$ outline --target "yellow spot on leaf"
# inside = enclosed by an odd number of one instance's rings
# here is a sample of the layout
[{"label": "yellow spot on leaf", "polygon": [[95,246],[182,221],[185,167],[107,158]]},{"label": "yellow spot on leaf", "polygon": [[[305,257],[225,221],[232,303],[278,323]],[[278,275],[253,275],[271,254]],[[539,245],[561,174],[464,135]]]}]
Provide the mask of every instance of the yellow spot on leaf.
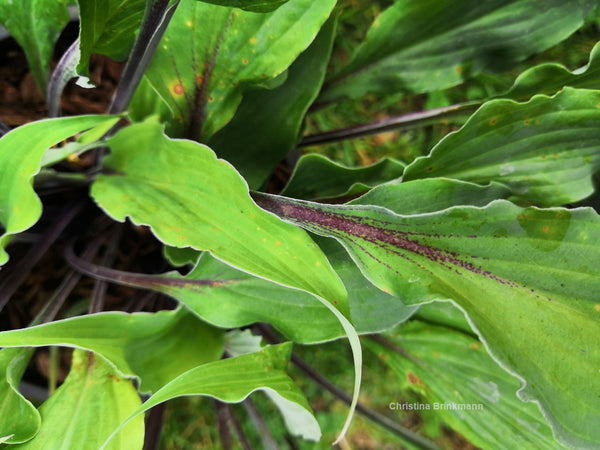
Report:
[{"label": "yellow spot on leaf", "polygon": [[186,22],[186,26],[191,28],[192,26],[193,25],[191,20],[187,20]]},{"label": "yellow spot on leaf", "polygon": [[596,304],[594,307],[595,310],[599,312],[600,312],[600,304]]},{"label": "yellow spot on leaf", "polygon": [[255,37],[251,37],[249,41],[250,43],[254,45],[255,43],[256,45],[256,39]]},{"label": "yellow spot on leaf", "polygon": [[281,245],[280,241],[276,241],[276,243],[274,243],[278,246]]},{"label": "yellow spot on leaf", "polygon": [[316,266],[321,266],[321,262],[317,261],[316,264]]},{"label": "yellow spot on leaf", "polygon": [[265,242],[266,244],[267,240],[266,238],[265,238],[263,238],[263,242]]}]

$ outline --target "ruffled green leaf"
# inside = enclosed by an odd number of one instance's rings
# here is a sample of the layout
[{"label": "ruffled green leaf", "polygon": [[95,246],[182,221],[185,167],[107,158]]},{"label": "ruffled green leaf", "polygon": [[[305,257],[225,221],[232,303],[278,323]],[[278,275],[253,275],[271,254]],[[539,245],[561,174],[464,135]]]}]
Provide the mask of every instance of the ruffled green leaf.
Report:
[{"label": "ruffled green leaf", "polygon": [[278,405],[288,428],[296,431],[305,439],[317,441],[320,437],[320,429],[303,394],[285,372],[291,353],[292,346],[288,342],[280,345],[265,347],[262,351],[214,362],[197,367],[184,373],[157,392],[127,418],[112,436],[119,436],[124,433],[117,433],[121,428],[152,407],[170,399],[183,396],[198,395],[213,397],[228,403],[237,403],[242,401],[252,393],[259,390],[269,393]]},{"label": "ruffled green leaf", "polygon": [[0,346],[6,347],[41,346],[54,345],[72,347],[93,351],[96,355],[106,359],[123,377],[136,377],[141,379],[140,391],[145,392],[154,392],[179,375],[189,369],[221,357],[224,345],[224,333],[207,325],[183,308],[176,311],[162,311],[154,314],[146,313],[127,314],[119,312],[109,312],[71,318],[23,329],[0,332]]},{"label": "ruffled green leaf", "polygon": [[493,100],[483,105],[458,132],[449,135],[437,144],[427,157],[418,158],[405,169],[403,180],[434,177],[449,177],[478,183],[501,182],[510,188],[515,199],[543,206],[559,205],[580,200],[591,194],[594,189],[591,177],[600,167],[600,134],[596,131],[600,125],[600,91],[566,89],[553,97],[537,96],[526,103],[517,103],[511,100]]},{"label": "ruffled green leaf", "polygon": [[109,122],[114,120],[115,116],[90,115],[37,121],[16,128],[0,138],[0,222],[4,227],[4,232],[0,234],[0,265],[5,264],[9,257],[4,250],[9,241],[11,236],[32,226],[39,218],[41,214],[41,203],[32,186],[32,178],[39,172],[42,158],[46,149],[75,134],[100,124]]}]

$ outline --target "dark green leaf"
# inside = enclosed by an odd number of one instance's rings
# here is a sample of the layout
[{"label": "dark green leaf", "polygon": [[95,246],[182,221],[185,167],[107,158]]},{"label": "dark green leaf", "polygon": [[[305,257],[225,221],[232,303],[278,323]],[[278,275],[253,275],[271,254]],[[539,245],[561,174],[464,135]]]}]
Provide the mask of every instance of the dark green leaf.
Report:
[{"label": "dark green leaf", "polygon": [[385,158],[370,166],[357,168],[349,168],[330,160],[324,156],[317,154],[309,154],[302,157],[299,161],[290,180],[282,192],[283,195],[295,198],[309,199],[313,200],[360,195],[366,192],[375,185],[400,177],[404,169],[404,164],[394,159]]},{"label": "dark green leaf", "polygon": [[89,77],[89,62],[92,54],[102,54],[118,61],[126,59],[133,45],[134,40],[142,19],[146,2],[145,0],[78,0],[80,16],[80,59],[77,69],[77,73],[82,76]]},{"label": "dark green leaf", "polygon": [[288,1],[289,0],[199,0],[206,3],[210,3],[223,6],[240,8],[247,11],[258,12],[269,12],[275,10]]},{"label": "dark green leaf", "polygon": [[542,94],[551,95],[557,92],[565,86],[587,89],[600,89],[600,44],[596,44],[590,55],[589,63],[583,68],[574,71],[570,71],[562,65],[555,63],[546,63],[531,68],[522,73],[515,81],[511,89],[501,96],[523,101],[528,99],[535,94]]},{"label": "dark green leaf", "polygon": [[570,2],[551,0],[544,3],[543,9],[537,0],[493,0],[482,2],[478,0],[455,1],[451,0],[409,0],[396,2],[376,18],[363,43],[347,66],[334,76],[320,98],[324,102],[347,96],[355,98],[370,92],[388,93],[403,89],[421,92],[438,90],[456,85],[484,70],[505,70],[532,54],[542,51],[566,38],[581,26],[585,17],[598,3],[593,0]]}]

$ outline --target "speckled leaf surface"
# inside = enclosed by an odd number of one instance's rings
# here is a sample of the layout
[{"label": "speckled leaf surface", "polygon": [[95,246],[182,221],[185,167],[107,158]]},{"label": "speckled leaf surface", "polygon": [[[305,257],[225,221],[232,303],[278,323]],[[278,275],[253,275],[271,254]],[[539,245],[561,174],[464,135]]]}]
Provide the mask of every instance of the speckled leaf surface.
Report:
[{"label": "speckled leaf surface", "polygon": [[[522,399],[538,401],[557,435],[563,442],[584,446],[600,440],[599,431],[595,425],[600,419],[599,377],[600,353],[597,338],[600,333],[600,249],[597,244],[600,239],[600,217],[591,209],[553,209],[521,208],[500,199],[483,208],[457,207],[430,214],[403,216],[381,207],[356,205],[343,206],[318,204],[279,197],[262,195],[256,199],[261,206],[315,233],[335,238],[343,244],[366,276],[378,287],[399,297],[407,304],[425,303],[438,299],[451,299],[466,311],[474,327],[496,360],[509,371],[519,375],[524,382],[519,394]],[[581,420],[581,410],[587,413]]]},{"label": "speckled leaf surface", "polygon": [[51,60],[55,44],[62,30],[69,20],[69,14],[67,8],[66,1],[62,0],[0,0],[0,25],[4,26],[24,50],[31,71],[38,86],[42,92],[46,91]]},{"label": "speckled leaf surface", "polygon": [[[440,415],[441,419],[477,447],[498,449],[537,448],[558,449],[563,447],[554,440],[551,429],[535,403],[523,403],[514,393],[519,387],[519,381],[501,369],[489,355],[483,345],[475,338],[455,330],[418,321],[411,321],[383,336],[397,348],[369,339],[363,339],[364,346],[379,356],[383,362],[391,368],[398,378],[399,386],[410,389],[420,394],[423,401],[412,406],[426,408]],[[397,352],[400,347],[405,353]]]},{"label": "speckled leaf surface", "polygon": [[323,102],[346,97],[358,98],[368,92],[389,93],[402,89],[420,92],[439,90],[456,85],[484,70],[496,71],[510,69],[516,63],[565,39],[582,25],[585,17],[598,3],[593,0],[570,2],[552,0],[544,3],[543,9],[537,0],[495,0],[487,1],[469,0],[458,2],[450,0],[408,0],[395,2],[376,18],[363,42],[347,66],[329,80],[329,86],[319,98]]},{"label": "speckled leaf surface", "polygon": [[176,311],[164,311],[157,313],[143,313],[127,314],[119,312],[101,313],[66,319],[24,329],[0,332],[0,345],[5,347],[42,346],[56,345],[78,348],[93,351],[99,357],[105,358],[121,376],[141,379],[140,392],[155,392],[169,381],[191,368],[220,358],[224,347],[224,333],[204,323],[184,309]]},{"label": "speckled leaf surface", "polygon": [[212,397],[228,403],[239,403],[254,392],[260,390],[267,392],[285,407],[280,409],[288,428],[294,430],[307,440],[318,440],[320,436],[320,429],[303,394],[285,371],[293,348],[289,342],[280,345],[265,347],[262,351],[214,362],[189,370],[154,394],[124,422],[123,426],[155,405],[176,397],[196,395]]},{"label": "speckled leaf surface", "polygon": [[32,177],[39,172],[42,158],[46,150],[53,145],[75,134],[100,124],[113,121],[115,116],[90,115],[83,116],[37,121],[16,128],[0,138],[0,222],[5,229],[0,235],[0,265],[5,264],[9,257],[4,250],[9,241],[11,236],[32,226],[39,218],[41,214],[41,203],[32,186]]},{"label": "speckled leaf surface", "polygon": [[[86,449],[99,448],[121,422],[142,403],[137,391],[130,380],[124,379],[107,362],[91,353],[76,349],[73,354],[71,369],[65,381],[56,391],[40,408],[42,419],[41,429],[34,439],[20,445],[19,449],[38,449],[43,448],[60,449],[75,448]],[[127,432],[122,433],[105,448],[112,450],[127,450],[142,449],[144,438],[144,424],[143,417],[139,417],[128,424]]]},{"label": "speckled leaf surface", "polygon": [[403,180],[410,180],[429,177],[446,177],[481,183],[493,181],[501,182],[511,189],[513,198],[543,206],[553,206],[581,200],[593,192],[592,176],[600,167],[600,135],[597,131],[600,126],[600,91],[567,88],[553,97],[537,96],[526,103],[517,103],[511,100],[493,100],[483,105],[458,132],[448,135],[434,147],[429,156],[418,158],[405,169]]},{"label": "speckled leaf surface", "polygon": [[182,0],[177,9],[155,54],[147,73],[148,80],[170,107],[176,120],[184,123],[184,135],[205,142],[232,118],[241,100],[243,91],[250,85],[260,85],[280,75],[314,39],[335,5],[335,0],[290,0],[271,13],[261,14],[190,0]]}]

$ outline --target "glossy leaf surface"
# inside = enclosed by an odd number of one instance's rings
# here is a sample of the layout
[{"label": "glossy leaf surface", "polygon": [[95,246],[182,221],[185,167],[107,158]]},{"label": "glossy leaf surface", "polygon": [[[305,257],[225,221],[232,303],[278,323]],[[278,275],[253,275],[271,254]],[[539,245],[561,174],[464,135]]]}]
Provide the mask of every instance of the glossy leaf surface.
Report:
[{"label": "glossy leaf surface", "polygon": [[206,141],[232,118],[241,100],[242,94],[249,85],[260,85],[280,75],[312,42],[333,8],[335,1],[290,0],[271,13],[260,14],[208,4],[194,0],[182,0],[177,9],[155,54],[147,73],[148,80],[170,107],[176,120],[184,123],[184,136]]},{"label": "glossy leaf surface", "polygon": [[0,0],[0,25],[4,26],[15,40],[20,44],[24,51],[30,68],[37,84],[41,91],[45,93],[47,85],[51,58],[54,50],[54,46],[62,30],[69,20],[69,15],[65,1],[58,0]]},{"label": "glossy leaf surface", "polygon": [[475,338],[454,330],[417,321],[410,321],[384,337],[390,342],[407,353],[403,355],[394,348],[370,339],[363,339],[364,345],[380,357],[383,362],[391,368],[398,378],[399,385],[419,393],[423,401],[417,406],[425,407],[439,415],[443,421],[461,434],[477,447],[502,449],[519,448],[562,448],[553,438],[552,432],[536,404],[521,402],[514,393],[519,387],[519,381],[501,369],[489,355],[483,345]]},{"label": "glossy leaf surface", "polygon": [[221,357],[224,344],[224,333],[205,324],[184,309],[176,311],[163,311],[155,314],[143,313],[127,314],[119,312],[109,312],[71,318],[23,329],[0,332],[0,346],[11,347],[59,345],[89,350],[106,359],[123,377],[137,377],[141,379],[140,391],[145,392],[156,391],[172,379],[189,369]]},{"label": "glossy leaf surface", "polygon": [[[600,333],[600,305],[597,294],[600,290],[600,250],[597,245],[600,235],[600,218],[590,209],[554,209],[520,208],[506,201],[496,201],[484,208],[457,207],[430,214],[403,216],[381,207],[353,205],[347,206],[325,205],[262,195],[258,200],[261,206],[315,233],[336,238],[343,244],[366,276],[381,289],[396,295],[409,304],[423,303],[438,299],[451,299],[464,309],[493,356],[503,367],[521,377],[524,385],[519,394],[522,399],[538,401],[560,440],[573,445],[587,445],[600,439],[595,423],[600,419],[600,399],[593,394],[600,389],[597,369],[600,364],[600,350],[596,338]],[[586,420],[580,420],[577,411],[587,411]]]},{"label": "glossy leaf surface", "polygon": [[33,349],[23,348],[5,348],[0,351],[0,436],[10,436],[6,443],[14,444],[24,442],[34,437],[39,430],[41,423],[41,417],[34,405],[25,398],[19,391],[19,384],[31,357],[33,353]]},{"label": "glossy leaf surface", "polygon": [[357,168],[350,168],[337,163],[322,155],[313,153],[303,156],[299,161],[288,183],[282,192],[282,195],[297,198],[314,200],[363,194],[377,184],[401,177],[404,169],[404,164],[394,159],[385,158],[370,166]]},{"label": "glossy leaf surface", "polygon": [[[269,346],[258,352],[218,361],[189,370],[154,394],[125,421],[124,425],[155,405],[176,397],[195,395],[209,396],[228,403],[238,403],[257,390],[265,391],[278,398],[278,400],[287,406],[281,410],[285,421],[295,421],[291,426],[296,430],[301,430],[301,434],[305,439],[316,440],[320,439],[320,429],[305,398],[293,381],[285,372],[291,353],[291,344],[286,343],[276,346]],[[294,412],[289,416],[285,416],[286,412]]]},{"label": "glossy leaf surface", "polygon": [[449,135],[433,148],[429,156],[418,158],[405,169],[403,180],[440,176],[481,183],[497,181],[507,185],[512,191],[514,198],[544,206],[554,206],[580,200],[594,192],[591,177],[600,167],[600,136],[597,132],[600,122],[600,91],[567,89],[553,97],[537,96],[526,103],[516,103],[510,100],[493,100],[483,105],[458,132]]},{"label": "glossy leaf surface", "polygon": [[475,0],[457,2],[450,0],[411,0],[395,2],[376,18],[363,43],[347,66],[332,78],[328,87],[319,99],[324,102],[347,96],[354,98],[361,96],[368,92],[391,93],[401,89],[422,92],[444,89],[461,83],[464,79],[486,70],[496,71],[510,69],[514,64],[530,55],[543,50],[563,40],[580,27],[584,19],[597,3],[590,0],[573,3],[556,0],[547,1],[543,9],[536,0],[496,0],[483,2]]},{"label": "glossy leaf surface", "polygon": [[46,150],[53,145],[75,134],[100,124],[114,120],[113,116],[91,115],[65,118],[44,120],[27,124],[13,130],[0,138],[0,223],[4,226],[4,231],[0,236],[0,266],[8,260],[8,256],[4,250],[9,241],[11,235],[18,233],[32,226],[39,218],[41,214],[41,203],[32,186],[32,177],[39,172],[42,158]]},{"label": "glossy leaf surface", "polygon": [[[73,448],[86,449],[99,448],[116,427],[141,404],[138,393],[130,380],[124,379],[107,363],[101,358],[81,350],[74,350],[71,369],[64,382],[56,391],[40,408],[42,423],[40,431],[35,438],[17,447],[27,449],[50,448],[54,449]],[[121,434],[110,443],[108,449],[130,450],[142,448],[144,439],[144,426],[143,417],[138,417],[128,425],[127,431]]]},{"label": "glossy leaf surface", "polygon": [[[309,107],[316,97],[323,81],[334,37],[335,23],[330,17],[313,42],[288,69],[287,77],[282,85],[272,89],[251,89],[246,92],[235,115],[231,121],[211,138],[208,144],[220,157],[227,160],[236,167],[252,189],[259,189],[272,173],[275,168],[296,145],[304,117]],[[248,145],[248,136],[252,136],[252,145]]]},{"label": "glossy leaf surface", "polygon": [[78,74],[89,77],[89,62],[92,54],[100,54],[108,56],[113,59],[119,61],[126,59],[133,45],[134,40],[144,14],[145,0],[78,0],[80,17],[80,59],[77,69]]},{"label": "glossy leaf surface", "polygon": [[257,207],[250,198],[246,183],[227,162],[218,159],[208,147],[187,140],[172,140],[163,135],[161,126],[154,123],[142,123],[125,128],[107,142],[113,152],[106,160],[106,166],[113,174],[100,175],[92,187],[92,195],[102,208],[114,219],[122,221],[128,216],[136,223],[150,225],[154,234],[164,243],[177,247],[190,247],[209,251],[215,256],[240,269],[282,284],[311,292],[336,305],[344,312],[348,312],[346,291],[323,254],[305,232],[287,224]]}]

